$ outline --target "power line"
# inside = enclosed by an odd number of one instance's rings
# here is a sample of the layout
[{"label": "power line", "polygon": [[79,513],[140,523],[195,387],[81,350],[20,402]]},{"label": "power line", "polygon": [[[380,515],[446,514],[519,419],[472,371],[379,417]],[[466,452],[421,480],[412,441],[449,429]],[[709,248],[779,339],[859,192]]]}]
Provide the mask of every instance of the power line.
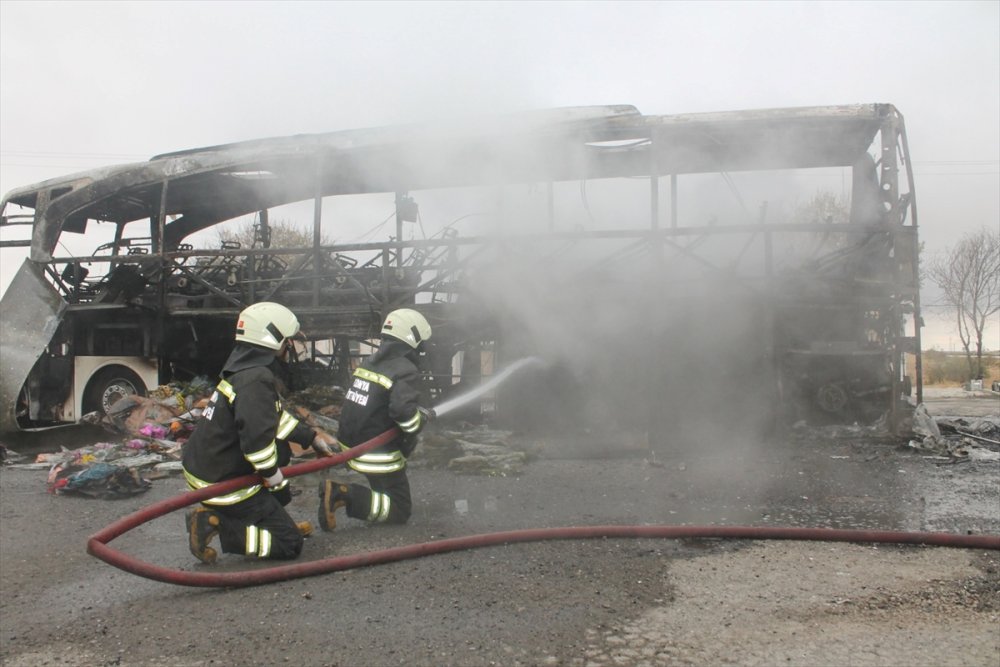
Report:
[{"label": "power line", "polygon": [[993,165],[1000,164],[1000,160],[950,160],[928,161],[920,160],[911,162],[914,165]]},{"label": "power line", "polygon": [[915,173],[921,177],[932,176],[977,176],[1000,175],[1000,171],[976,172],[926,172],[916,171]]},{"label": "power line", "polygon": [[63,158],[145,158],[146,155],[117,153],[83,152],[32,151],[0,150],[0,155],[8,155],[22,157],[41,157],[48,158],[50,157]]},{"label": "power line", "polygon": [[0,162],[0,166],[5,167],[35,168],[46,169],[58,168],[59,169],[86,169],[95,168],[95,166],[113,166],[106,162],[102,162],[96,165],[94,163],[70,165],[60,164],[34,164],[16,163]]}]

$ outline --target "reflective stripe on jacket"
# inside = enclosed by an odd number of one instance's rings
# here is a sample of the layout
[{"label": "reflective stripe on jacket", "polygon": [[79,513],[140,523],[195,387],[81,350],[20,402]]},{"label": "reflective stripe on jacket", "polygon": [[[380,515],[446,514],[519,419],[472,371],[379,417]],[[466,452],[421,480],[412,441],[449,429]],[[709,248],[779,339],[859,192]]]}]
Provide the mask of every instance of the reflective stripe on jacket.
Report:
[{"label": "reflective stripe on jacket", "polygon": [[403,431],[404,435],[348,463],[354,469],[360,472],[377,473],[393,472],[404,468],[406,459],[402,452],[413,448],[405,446],[404,437],[412,437],[424,427],[424,418],[419,410],[418,369],[413,360],[413,349],[404,343],[387,337],[376,353],[367,359],[354,372],[351,385],[346,394],[339,421],[338,439],[343,450],[364,443],[394,427]]},{"label": "reflective stripe on jacket", "polygon": [[[378,474],[383,474],[405,469],[406,460],[401,451],[397,450],[386,452],[377,449],[373,452],[368,452],[348,461],[349,467],[361,473]],[[338,441],[340,448],[344,451],[348,451],[351,447],[342,442]]]},{"label": "reflective stripe on jacket", "polygon": [[[201,502],[212,505],[231,505],[249,498],[259,492],[264,487],[260,484],[256,484],[230,493],[222,496],[214,497]],[[210,486],[214,482],[208,482],[200,479],[184,469],[184,477],[190,489],[197,490]]]},{"label": "reflective stripe on jacket", "polygon": [[[291,452],[286,440],[291,439],[305,446],[311,445],[315,433],[292,415],[283,410],[274,374],[267,364],[274,361],[273,353],[266,350],[249,350],[238,344],[223,370],[223,375],[191,437],[184,446],[183,465],[186,480],[191,488],[202,488],[213,483],[253,473],[268,477],[290,461]],[[205,501],[209,504],[232,504],[253,496],[261,488],[257,484],[245,490]]]}]

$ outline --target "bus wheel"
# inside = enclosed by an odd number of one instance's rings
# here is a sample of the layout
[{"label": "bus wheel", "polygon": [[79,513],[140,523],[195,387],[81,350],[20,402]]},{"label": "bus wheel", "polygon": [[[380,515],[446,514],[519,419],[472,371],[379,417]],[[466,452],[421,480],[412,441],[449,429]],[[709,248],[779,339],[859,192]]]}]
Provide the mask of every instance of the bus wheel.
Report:
[{"label": "bus wheel", "polygon": [[131,395],[145,396],[147,392],[145,384],[136,373],[124,366],[112,366],[102,370],[93,377],[87,387],[83,400],[83,409],[84,413],[96,411],[106,415],[115,403],[126,396]]}]

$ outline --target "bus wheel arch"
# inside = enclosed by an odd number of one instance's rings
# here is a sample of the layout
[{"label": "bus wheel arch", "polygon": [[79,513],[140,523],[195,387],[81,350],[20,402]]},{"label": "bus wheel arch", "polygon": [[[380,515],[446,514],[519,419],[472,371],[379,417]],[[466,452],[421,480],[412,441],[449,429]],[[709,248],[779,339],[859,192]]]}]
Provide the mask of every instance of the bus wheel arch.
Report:
[{"label": "bus wheel arch", "polygon": [[109,409],[114,403],[128,395],[146,396],[148,388],[137,372],[124,365],[115,365],[101,367],[88,381],[83,397],[83,413],[97,411],[103,414],[107,414]]}]

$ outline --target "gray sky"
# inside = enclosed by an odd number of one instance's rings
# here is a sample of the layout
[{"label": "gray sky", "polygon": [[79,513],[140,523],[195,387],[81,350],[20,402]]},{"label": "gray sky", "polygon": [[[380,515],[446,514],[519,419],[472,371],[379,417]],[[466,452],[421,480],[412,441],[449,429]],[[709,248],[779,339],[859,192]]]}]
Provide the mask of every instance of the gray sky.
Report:
[{"label": "gray sky", "polygon": [[[596,104],[632,104],[648,115],[777,107],[889,102],[904,114],[915,170],[921,235],[927,253],[941,253],[967,231],[1000,225],[1000,2],[561,2],[451,3],[252,2],[2,2],[0,6],[0,189],[4,191],[92,167],[144,159],[156,153],[260,137],[330,131],[501,111]],[[948,349],[958,343],[928,315],[924,344]],[[0,289],[5,289],[24,252],[7,250],[0,252]],[[987,344],[1000,347],[999,333]]]}]

